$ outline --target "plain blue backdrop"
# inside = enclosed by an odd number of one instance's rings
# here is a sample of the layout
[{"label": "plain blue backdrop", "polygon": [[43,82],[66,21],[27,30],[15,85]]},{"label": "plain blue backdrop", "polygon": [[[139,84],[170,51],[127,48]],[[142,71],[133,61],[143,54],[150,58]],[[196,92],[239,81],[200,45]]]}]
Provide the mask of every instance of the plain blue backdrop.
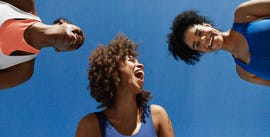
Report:
[{"label": "plain blue backdrop", "polygon": [[133,41],[142,43],[138,50],[140,54],[139,59],[145,66],[145,89],[152,92],[153,96],[151,103],[162,105],[167,111],[173,124],[176,137],[268,137],[270,133],[270,88],[245,82],[238,77],[235,69],[235,65],[230,54],[221,51],[205,55],[197,65],[190,66],[179,61],[175,61],[168,51],[166,36],[170,30],[174,17],[182,11],[191,9],[199,10],[201,14],[209,16],[220,30],[227,30],[232,26],[234,9],[245,0],[236,0],[230,1],[222,0],[112,0],[48,0],[44,1],[36,1],[36,7],[39,15],[44,23],[50,23],[59,17],[65,17],[82,28],[86,35],[86,40],[83,46],[78,50],[73,52],[57,53],[52,49],[43,49],[36,59],[34,75],[29,81],[15,88],[0,91],[0,137],[74,137],[78,121],[89,112],[98,111],[96,101],[91,98],[87,89],[88,84],[87,75],[89,54],[100,44],[108,44],[119,32],[123,32]]}]

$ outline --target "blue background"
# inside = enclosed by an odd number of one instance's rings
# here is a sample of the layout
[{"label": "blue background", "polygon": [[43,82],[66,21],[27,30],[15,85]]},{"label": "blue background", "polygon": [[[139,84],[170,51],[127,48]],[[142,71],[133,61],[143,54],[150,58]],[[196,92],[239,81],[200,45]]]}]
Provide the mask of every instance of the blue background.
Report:
[{"label": "blue background", "polygon": [[57,53],[51,48],[43,49],[36,60],[34,75],[28,82],[14,88],[0,91],[0,137],[74,137],[78,121],[89,112],[98,111],[96,101],[91,98],[87,89],[88,84],[87,75],[89,54],[100,44],[107,44],[115,37],[117,33],[122,32],[135,42],[143,41],[138,50],[140,54],[139,59],[145,66],[145,89],[152,92],[153,96],[151,103],[162,105],[167,111],[172,121],[176,137],[266,137],[270,135],[270,91],[268,87],[248,83],[240,79],[237,75],[234,62],[230,54],[223,51],[212,53],[205,55],[197,65],[191,66],[175,61],[168,51],[166,36],[174,18],[177,14],[185,10],[192,9],[199,10],[201,14],[209,16],[220,30],[228,30],[232,26],[234,9],[245,0],[235,0],[231,1],[223,0],[131,0],[64,0],[59,1],[53,0],[36,1],[37,11],[43,22],[49,24],[57,18],[64,17],[81,27],[85,31],[86,37],[85,45],[75,52]]}]

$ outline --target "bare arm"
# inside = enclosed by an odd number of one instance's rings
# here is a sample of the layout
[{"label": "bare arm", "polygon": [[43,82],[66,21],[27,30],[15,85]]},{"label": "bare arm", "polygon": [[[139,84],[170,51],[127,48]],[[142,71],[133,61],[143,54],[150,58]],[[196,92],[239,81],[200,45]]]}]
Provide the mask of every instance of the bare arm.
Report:
[{"label": "bare arm", "polygon": [[101,135],[98,121],[96,115],[93,113],[88,115],[82,119],[81,120],[78,125],[76,133],[76,137],[101,137]]},{"label": "bare arm", "polygon": [[253,74],[248,72],[238,65],[236,65],[236,69],[238,74],[240,78],[246,81],[257,84],[263,85],[270,86],[270,80],[266,80],[259,77]]},{"label": "bare arm", "polygon": [[34,70],[34,58],[33,60],[19,64],[5,70],[0,70],[0,90],[3,89],[5,89],[17,86],[17,85],[21,84],[31,78],[32,75]]},{"label": "bare arm", "polygon": [[34,0],[1,0],[8,3],[9,3],[14,6],[26,12],[33,13],[31,14],[37,15],[36,8],[35,10]]},{"label": "bare arm", "polygon": [[270,0],[250,0],[241,4],[236,8],[235,15],[235,19],[234,21],[238,23],[250,22],[261,18],[270,17]]},{"label": "bare arm", "polygon": [[168,115],[164,108],[160,106],[156,105],[151,105],[151,109],[152,115],[153,120],[157,135],[159,136],[157,137],[174,137],[174,133],[173,129],[172,124]]}]

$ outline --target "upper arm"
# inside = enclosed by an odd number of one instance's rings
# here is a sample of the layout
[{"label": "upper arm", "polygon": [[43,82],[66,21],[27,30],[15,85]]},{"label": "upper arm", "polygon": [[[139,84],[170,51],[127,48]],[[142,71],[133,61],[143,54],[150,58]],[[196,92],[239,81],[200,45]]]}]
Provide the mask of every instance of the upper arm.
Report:
[{"label": "upper arm", "polygon": [[172,124],[170,119],[167,113],[163,107],[156,105],[151,105],[151,109],[153,122],[157,133],[158,137],[174,137],[174,133]]},{"label": "upper arm", "polygon": [[96,116],[93,112],[92,114],[90,114],[81,119],[78,125],[76,132],[76,137],[101,137],[101,135],[98,121]]},{"label": "upper arm", "polygon": [[244,2],[237,7],[235,13],[235,22],[240,23],[246,22],[250,22],[261,18],[269,17],[270,15],[270,0],[252,0]]},{"label": "upper arm", "polygon": [[37,15],[36,8],[35,10],[34,0],[1,0],[8,3],[9,3],[14,6],[26,12],[33,13],[31,14]]},{"label": "upper arm", "polygon": [[31,78],[32,75],[34,70],[34,59],[17,65],[16,65],[4,70],[0,70],[0,90],[3,89],[14,87],[25,82],[26,81]]},{"label": "upper arm", "polygon": [[270,80],[266,80],[259,77],[243,69],[243,68],[236,64],[236,69],[238,74],[240,78],[246,81],[257,84],[263,85],[270,86]]}]

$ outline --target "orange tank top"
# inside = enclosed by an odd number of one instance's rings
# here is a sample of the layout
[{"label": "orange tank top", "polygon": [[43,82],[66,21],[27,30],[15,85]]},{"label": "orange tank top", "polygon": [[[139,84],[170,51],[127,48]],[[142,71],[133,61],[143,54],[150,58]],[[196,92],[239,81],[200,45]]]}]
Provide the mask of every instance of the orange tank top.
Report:
[{"label": "orange tank top", "polygon": [[29,45],[24,39],[24,33],[27,28],[37,22],[39,22],[38,20],[30,19],[20,19],[18,20],[14,19],[10,19],[6,21],[5,21],[0,28],[0,50],[1,50],[3,54],[8,55],[15,51],[23,51],[31,53],[38,54],[39,52],[39,50]]}]

